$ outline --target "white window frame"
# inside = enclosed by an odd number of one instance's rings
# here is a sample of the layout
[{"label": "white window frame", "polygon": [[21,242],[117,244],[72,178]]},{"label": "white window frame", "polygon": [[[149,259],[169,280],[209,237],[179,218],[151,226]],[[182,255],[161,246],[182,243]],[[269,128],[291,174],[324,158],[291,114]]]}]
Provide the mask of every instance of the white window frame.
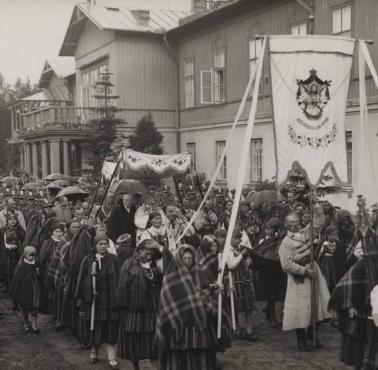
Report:
[{"label": "white window frame", "polygon": [[294,35],[307,35],[308,33],[307,23],[308,22],[305,21],[301,22],[294,24],[291,25],[291,34]]},{"label": "white window frame", "polygon": [[184,61],[184,90],[185,94],[184,96],[185,104],[185,108],[191,108],[195,107],[195,63],[194,58],[189,58]]},{"label": "white window frame", "polygon": [[353,174],[353,135],[352,131],[346,131],[345,134],[346,147],[347,161],[347,180],[349,184],[352,184]]},{"label": "white window frame", "polygon": [[191,155],[191,160],[192,158],[191,164],[191,168],[192,170],[196,170],[196,143],[194,142],[189,142],[185,144],[187,145],[186,146],[187,150]]},{"label": "white window frame", "polygon": [[332,9],[332,34],[340,36],[351,37],[352,35],[352,29],[353,11],[351,3],[347,3]]},{"label": "white window frame", "polygon": [[[252,38],[248,40],[249,60],[249,77],[250,77],[252,73],[256,73],[257,63],[258,58],[260,55],[262,49],[263,43],[263,39],[261,38]],[[264,77],[263,74],[260,80],[259,91],[259,96],[263,95],[263,85]],[[253,94],[253,90],[252,88],[250,93],[251,95]]]},{"label": "white window frame", "polygon": [[251,183],[257,183],[263,181],[263,138],[252,138],[250,144],[250,179]]},{"label": "white window frame", "polygon": [[[220,159],[224,150],[226,143],[226,141],[222,140],[220,141],[216,141],[216,166],[218,166],[219,162]],[[221,180],[227,180],[227,155],[225,155],[223,159],[221,170],[220,170],[218,179]]]},{"label": "white window frame", "polygon": [[108,70],[108,62],[104,61],[93,66],[85,69],[81,71],[82,82],[81,89],[81,103],[82,107],[96,107],[100,104],[102,104],[105,102],[101,102],[93,96],[99,93],[97,88],[96,83],[100,80],[101,76],[100,74]]},{"label": "white window frame", "polygon": [[[200,104],[220,104],[226,102],[226,53],[225,49],[219,49],[213,52],[213,67],[208,70],[200,70]],[[223,79],[223,83],[221,83],[220,77],[222,73]]]}]

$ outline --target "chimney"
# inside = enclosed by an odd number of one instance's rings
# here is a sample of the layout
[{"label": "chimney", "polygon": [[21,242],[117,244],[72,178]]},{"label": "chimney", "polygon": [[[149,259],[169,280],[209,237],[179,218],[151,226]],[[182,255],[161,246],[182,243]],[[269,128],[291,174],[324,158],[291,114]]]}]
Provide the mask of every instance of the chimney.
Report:
[{"label": "chimney", "polygon": [[192,12],[197,13],[205,11],[207,8],[207,1],[205,0],[192,0]]},{"label": "chimney", "polygon": [[131,10],[131,12],[136,19],[138,23],[139,24],[143,26],[147,26],[150,20],[150,11],[148,10],[143,10],[137,9],[139,10]]},{"label": "chimney", "polygon": [[237,1],[239,0],[192,0],[192,12],[196,13],[206,11],[210,11],[215,10],[223,6],[225,6]]}]

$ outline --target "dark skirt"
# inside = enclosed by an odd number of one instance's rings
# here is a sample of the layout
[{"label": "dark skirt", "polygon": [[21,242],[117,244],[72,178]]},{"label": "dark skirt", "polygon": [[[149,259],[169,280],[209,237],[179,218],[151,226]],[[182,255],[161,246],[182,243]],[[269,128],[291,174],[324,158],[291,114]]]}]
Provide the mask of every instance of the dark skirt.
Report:
[{"label": "dark skirt", "polygon": [[135,310],[129,309],[121,313],[120,318],[119,333],[118,354],[120,358],[127,359],[131,361],[135,361],[147,359],[157,359],[157,353],[153,349],[153,343],[155,334],[156,316],[156,312],[144,310]]},{"label": "dark skirt", "polygon": [[253,281],[252,271],[246,268],[241,264],[233,271],[234,287],[234,291],[235,309],[236,313],[242,313],[251,311],[255,310],[255,295]]},{"label": "dark skirt", "polygon": [[8,289],[9,287],[14,274],[15,270],[20,258],[20,254],[18,249],[15,249],[11,250],[6,250],[4,254],[5,258],[2,265],[3,277],[6,288]]},{"label": "dark skirt", "polygon": [[256,297],[258,301],[270,301],[277,302],[284,301],[286,292],[286,275],[282,271],[278,271],[273,274],[270,274],[265,272],[259,271],[256,278]]},{"label": "dark skirt", "polygon": [[337,283],[335,267],[335,261],[333,256],[325,256],[321,259],[320,263],[320,267],[322,271],[330,291],[331,294],[333,290]]},{"label": "dark skirt", "polygon": [[175,350],[169,351],[163,354],[160,359],[160,370],[216,370],[216,348],[209,348],[204,350],[195,350],[177,351]]}]

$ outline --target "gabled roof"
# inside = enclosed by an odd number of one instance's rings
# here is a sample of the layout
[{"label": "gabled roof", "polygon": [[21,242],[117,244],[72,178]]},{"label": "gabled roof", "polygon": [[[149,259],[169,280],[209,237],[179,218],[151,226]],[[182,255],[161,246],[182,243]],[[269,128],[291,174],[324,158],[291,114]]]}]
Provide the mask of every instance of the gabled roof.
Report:
[{"label": "gabled roof", "polygon": [[58,58],[50,59],[45,62],[38,84],[38,87],[43,88],[48,88],[50,80],[54,73],[57,77],[62,79],[71,75],[75,73],[75,59],[71,57],[60,57]]},{"label": "gabled roof", "polygon": [[85,22],[88,20],[94,23],[99,29],[104,30],[161,34],[178,26],[180,19],[189,16],[191,12],[179,10],[145,9],[125,6],[121,3],[116,3],[113,5],[98,3],[90,5],[87,3],[79,3],[75,6],[59,55],[62,56],[74,56],[77,43]]}]

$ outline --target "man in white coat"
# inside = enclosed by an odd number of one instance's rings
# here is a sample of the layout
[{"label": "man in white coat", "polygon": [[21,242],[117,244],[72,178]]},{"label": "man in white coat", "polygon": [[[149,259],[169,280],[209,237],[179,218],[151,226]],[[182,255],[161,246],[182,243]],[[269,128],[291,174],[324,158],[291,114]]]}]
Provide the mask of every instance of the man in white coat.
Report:
[{"label": "man in white coat", "polygon": [[[308,351],[312,349],[307,344],[307,339],[311,339],[312,326],[311,313],[311,279],[315,279],[316,303],[316,321],[321,322],[330,317],[327,307],[330,295],[324,277],[315,261],[314,268],[311,268],[310,259],[311,253],[309,239],[310,241],[310,229],[309,225],[300,230],[299,217],[294,213],[290,213],[286,218],[287,235],[283,240],[279,249],[279,255],[283,271],[287,273],[287,288],[284,307],[283,330],[287,331],[292,330],[296,330],[298,349],[301,351]],[[318,234],[320,229],[324,222],[324,216],[322,208],[319,204],[314,204],[314,240]]]}]

